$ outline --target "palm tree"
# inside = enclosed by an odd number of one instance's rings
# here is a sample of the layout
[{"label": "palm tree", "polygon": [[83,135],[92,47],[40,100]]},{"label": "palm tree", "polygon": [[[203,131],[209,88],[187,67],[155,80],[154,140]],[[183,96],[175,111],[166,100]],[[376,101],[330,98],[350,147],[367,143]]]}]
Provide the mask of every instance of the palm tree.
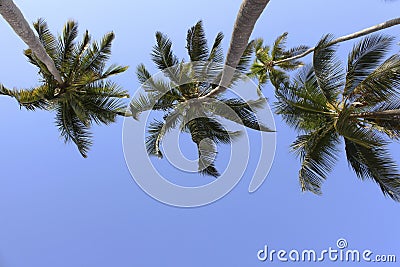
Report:
[{"label": "palm tree", "polygon": [[16,6],[12,0],[0,0],[0,13],[3,17],[9,24],[17,35],[24,41],[33,52],[38,59],[46,66],[49,71],[61,85],[62,81],[60,74],[55,65],[53,61],[50,57],[46,52],[43,46],[38,38],[34,33],[29,24],[24,17],[20,9]]},{"label": "palm tree", "polygon": [[129,97],[127,91],[123,90],[115,83],[109,80],[110,76],[124,72],[128,67],[115,65],[105,68],[111,53],[111,44],[114,38],[114,33],[107,33],[100,42],[92,42],[88,30],[84,33],[82,42],[77,43],[75,40],[78,34],[78,25],[73,21],[68,21],[65,25],[61,36],[56,38],[50,32],[44,20],[40,19],[33,25],[40,41],[61,75],[62,83],[58,82],[54,76],[30,48],[23,52],[30,63],[36,66],[39,71],[41,85],[30,90],[10,90],[0,84],[0,94],[10,96],[16,99],[20,105],[28,110],[42,109],[55,111],[56,115],[55,122],[65,142],[72,141],[76,144],[79,151],[85,158],[92,142],[90,128],[93,123],[100,124],[108,124],[115,121],[117,115],[125,115],[126,106],[120,99]]},{"label": "palm tree", "polygon": [[393,42],[393,38],[380,35],[369,36],[357,43],[348,57],[347,72],[343,72],[340,62],[335,57],[335,46],[329,45],[332,40],[331,36],[327,35],[317,44],[313,58],[313,66],[308,66],[302,69],[293,81],[283,80],[276,92],[278,100],[275,106],[277,113],[282,115],[285,121],[301,133],[292,145],[293,149],[301,159],[301,165],[299,176],[302,190],[308,190],[317,194],[321,194],[321,185],[331,170],[339,155],[339,144],[343,139],[347,161],[358,177],[362,179],[372,179],[379,185],[384,195],[391,197],[394,201],[400,201],[400,177],[396,164],[390,155],[387,147],[388,141],[400,138],[400,56],[396,54],[384,60],[385,56]]},{"label": "palm tree", "polygon": [[[171,42],[166,35],[156,32],[156,42],[151,55],[153,61],[157,67],[170,81],[153,78],[143,64],[139,65],[137,69],[137,76],[145,92],[132,101],[130,107],[133,117],[138,119],[139,113],[148,110],[164,111],[163,120],[156,120],[150,123],[148,130],[149,135],[146,140],[148,154],[162,157],[160,143],[165,134],[171,129],[180,125],[181,130],[190,134],[193,141],[198,146],[199,164],[198,169],[200,173],[217,177],[220,173],[215,169],[216,143],[229,143],[240,133],[226,130],[220,120],[221,118],[236,122],[252,129],[263,131],[270,131],[270,129],[258,122],[253,109],[262,107],[266,100],[264,99],[246,102],[240,98],[226,99],[221,97],[201,99],[201,97],[217,87],[220,82],[222,75],[224,57],[221,49],[222,33],[217,34],[211,49],[207,45],[207,41],[201,20],[196,25],[190,28],[187,33],[187,50],[191,64],[185,64],[184,60],[180,60],[173,54]],[[238,73],[246,71],[250,62],[250,56],[252,52],[253,44],[249,43],[237,67],[238,72],[233,77],[228,86],[232,85],[239,77]]]},{"label": "palm tree", "polygon": [[262,44],[264,43],[263,39],[255,39],[255,60],[251,67],[249,76],[257,78],[259,85],[258,89],[261,91],[261,87],[269,81],[276,87],[279,86],[279,82],[283,79],[287,79],[290,77],[285,73],[288,71],[292,71],[304,65],[301,61],[295,60],[288,61],[277,66],[273,65],[276,61],[295,56],[302,53],[308,49],[308,46],[300,45],[286,50],[286,45],[288,33],[286,32],[276,38],[272,47]]}]

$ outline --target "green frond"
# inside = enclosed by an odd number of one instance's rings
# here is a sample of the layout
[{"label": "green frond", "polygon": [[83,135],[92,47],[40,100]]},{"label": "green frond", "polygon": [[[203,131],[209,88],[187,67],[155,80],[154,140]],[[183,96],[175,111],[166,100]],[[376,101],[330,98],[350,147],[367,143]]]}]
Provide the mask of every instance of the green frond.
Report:
[{"label": "green frond", "polygon": [[380,65],[384,58],[386,54],[389,50],[394,40],[393,38],[381,35],[371,35],[364,38],[359,42],[355,44],[351,52],[348,57],[348,63],[346,79],[346,85],[344,91],[345,96],[351,97],[354,89]]},{"label": "green frond", "polygon": [[211,135],[210,136],[210,131],[204,123],[208,118],[203,117],[199,118],[196,118],[188,122],[185,126],[189,131],[191,135],[193,142],[197,144],[199,158],[198,163],[198,168],[200,173],[204,175],[208,175],[216,177],[220,175],[216,168],[214,164],[217,152],[215,141],[216,137]]},{"label": "green frond", "polygon": [[212,46],[209,57],[208,57],[207,61],[210,61],[218,63],[223,63],[224,59],[224,55],[222,49],[221,44],[224,37],[223,33],[221,32],[219,32],[216,37]]},{"label": "green frond", "polygon": [[322,127],[317,130],[307,134],[298,136],[295,142],[290,146],[293,150],[301,158],[301,168],[299,172],[299,178],[302,190],[305,191],[310,191],[316,194],[321,194],[321,186],[327,175],[332,169],[337,160],[337,146],[339,142],[339,139],[333,127],[328,125],[327,127]]},{"label": "green frond", "polygon": [[173,53],[172,49],[172,43],[167,36],[160,32],[156,32],[156,44],[153,48],[151,55],[153,62],[157,65],[158,69],[162,71],[171,67],[178,64],[179,62],[177,58]]},{"label": "green frond", "polygon": [[73,73],[78,71],[79,67],[84,63],[83,60],[84,60],[88,61],[88,57],[85,58],[87,59],[84,59],[85,55],[89,54],[88,50],[89,50],[90,46],[91,36],[90,36],[88,31],[86,30],[83,36],[82,41],[75,45],[73,52],[72,59],[73,57],[73,62],[70,67],[69,70],[68,78],[66,82],[71,82],[71,78],[73,77]]},{"label": "green frond", "polygon": [[[294,47],[286,51],[284,51],[282,57],[278,60],[280,60],[296,56],[303,53],[309,49],[309,47],[308,46],[300,45],[296,47]],[[303,66],[304,64],[302,61],[298,60],[291,60],[279,64],[278,67],[286,71],[292,71],[299,68]]]},{"label": "green frond", "polygon": [[38,35],[39,39],[44,47],[47,53],[53,60],[55,59],[58,52],[57,41],[55,37],[50,31],[47,24],[43,18],[39,18],[33,25]]},{"label": "green frond", "polygon": [[328,34],[322,38],[316,46],[313,57],[313,65],[318,84],[320,89],[331,104],[335,104],[340,89],[342,88],[344,79],[343,72],[340,62],[335,55],[336,50],[336,46],[332,45],[327,45],[333,40],[333,36]]},{"label": "green frond", "polygon": [[307,131],[315,130],[319,128],[324,124],[332,122],[332,117],[337,113],[330,109],[326,98],[319,88],[316,79],[312,66],[308,65],[299,71],[292,84],[285,82],[281,83],[275,92],[276,97],[278,101],[274,103],[274,109],[277,114],[280,114],[288,125],[298,130]]},{"label": "green frond", "polygon": [[207,43],[207,41],[204,30],[203,25],[201,20],[188,30],[187,35],[186,41],[187,43],[186,48],[188,52],[190,59],[192,62],[199,61],[207,61],[209,54]]},{"label": "green frond", "polygon": [[347,139],[359,145],[369,149],[369,148],[383,146],[387,143],[380,134],[373,129],[362,124],[362,121],[358,120],[355,118],[350,117],[351,114],[349,110],[343,110],[339,115],[335,127],[338,133]]},{"label": "green frond", "polygon": [[160,149],[160,143],[162,139],[166,132],[165,123],[157,120],[155,120],[148,125],[147,131],[149,134],[146,138],[146,148],[149,155],[153,155],[158,157],[162,159],[163,155]]},{"label": "green frond", "polygon": [[[163,94],[173,90],[173,89],[170,83],[161,79],[159,79],[155,80],[143,64],[139,64],[137,68],[136,73],[139,83],[140,82],[141,86],[145,91],[146,92],[150,92]],[[178,92],[176,100],[180,100],[183,99],[179,96]]]},{"label": "green frond", "polygon": [[345,147],[347,159],[349,164],[356,174],[361,179],[371,179],[377,183],[385,196],[388,196],[399,203],[400,200],[400,176],[397,165],[393,160],[388,151],[383,147],[377,147],[367,148],[352,141],[346,138],[345,139]]},{"label": "green frond", "polygon": [[262,123],[258,121],[257,114],[256,116],[255,110],[265,107],[266,99],[261,98],[257,100],[251,101],[245,101],[241,99],[226,99],[220,98],[219,100],[211,103],[207,108],[209,110],[214,114],[221,117],[239,124],[255,130],[267,132],[271,132],[275,131],[266,126]]},{"label": "green frond", "polygon": [[398,94],[400,87],[400,55],[396,54],[389,58],[371,73],[354,89],[352,94],[355,101],[368,104],[369,106],[373,106],[381,102],[385,102],[392,96]]},{"label": "green frond", "polygon": [[183,114],[178,106],[176,109],[168,113],[164,116],[164,120],[163,122],[156,120],[150,123],[147,130],[149,134],[146,138],[146,145],[147,151],[149,155],[154,155],[161,158],[163,157],[162,153],[160,149],[160,144],[165,134],[169,131],[177,126],[182,120]]},{"label": "green frond", "polygon": [[0,84],[0,95],[6,95],[12,97],[17,100],[20,106],[26,108],[27,110],[44,109],[49,109],[49,102],[46,100],[52,92],[48,87],[44,86],[38,87],[34,89],[30,90],[19,90],[15,89],[11,90],[6,88]]},{"label": "green frond", "polygon": [[215,166],[215,162],[217,154],[217,149],[215,143],[213,142],[209,139],[204,139],[203,141],[197,144],[198,146],[198,156],[199,154],[198,167],[199,173],[203,175],[207,175],[215,177],[219,177],[221,175],[218,171]]},{"label": "green frond", "polygon": [[100,82],[95,85],[88,87],[85,92],[77,92],[75,102],[81,102],[84,110],[86,111],[90,122],[93,121],[98,124],[102,123],[105,124],[109,124],[115,121],[117,115],[121,113],[125,113],[127,106],[125,102],[122,99],[129,97],[128,92],[124,90],[116,84],[110,81]]},{"label": "green frond", "polygon": [[273,47],[272,45],[271,56],[273,61],[277,60],[281,58],[284,56],[286,49],[286,44],[287,40],[288,32],[286,32],[281,35],[277,37],[277,38],[274,42]]},{"label": "green frond", "polygon": [[92,43],[91,47],[87,49],[84,55],[81,60],[79,71],[82,73],[90,70],[97,73],[101,73],[103,70],[105,62],[108,60],[111,54],[111,49],[112,41],[114,40],[115,36],[113,32],[110,32],[103,37],[100,43],[94,42]]},{"label": "green frond", "polygon": [[39,69],[38,72],[43,78],[43,80],[47,83],[51,83],[55,84],[53,75],[50,73],[45,64],[40,61],[34,54],[31,49],[26,49],[25,51],[24,49],[24,54],[28,59],[28,61]]},{"label": "green frond", "polygon": [[139,94],[137,98],[132,99],[131,103],[130,104],[130,110],[134,119],[138,120],[138,118],[139,114],[145,111],[152,110],[167,110],[174,107],[172,103],[167,103],[167,101],[164,102],[160,101],[160,95],[156,93],[150,92],[149,92],[145,94]]},{"label": "green frond", "polygon": [[61,135],[66,143],[71,141],[75,143],[78,149],[82,156],[86,158],[89,149],[92,144],[91,137],[92,139],[92,135],[89,131],[89,128],[82,122],[81,122],[72,109],[66,102],[62,102],[56,109],[56,124],[59,130]]},{"label": "green frond", "polygon": [[124,72],[130,67],[126,66],[122,66],[115,64],[113,64],[107,68],[103,73],[101,76],[101,79],[105,79],[110,77],[111,76],[119,74]]},{"label": "green frond", "polygon": [[59,65],[61,74],[66,78],[67,74],[69,74],[69,69],[72,64],[74,54],[73,54],[75,47],[75,40],[78,34],[78,24],[73,21],[68,21],[65,25],[61,36],[59,36],[58,44],[59,46],[59,56],[58,54],[59,59],[57,60]]}]

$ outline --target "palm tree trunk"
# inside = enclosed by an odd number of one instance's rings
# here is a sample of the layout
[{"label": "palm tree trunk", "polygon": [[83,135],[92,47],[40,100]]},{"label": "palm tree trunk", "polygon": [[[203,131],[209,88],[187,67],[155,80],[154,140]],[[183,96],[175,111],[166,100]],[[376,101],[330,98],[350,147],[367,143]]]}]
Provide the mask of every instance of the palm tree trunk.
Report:
[{"label": "palm tree trunk", "polygon": [[232,78],[235,70],[246,48],[249,41],[250,36],[254,28],[256,22],[263,11],[267,5],[271,1],[267,0],[244,0],[241,6],[237,16],[232,35],[229,48],[226,59],[223,74],[219,86],[201,98],[212,97],[228,89],[224,86],[227,86]]},{"label": "palm tree trunk", "polygon": [[63,82],[60,75],[60,74],[55,65],[54,62],[46,52],[38,37],[34,33],[30,26],[19,9],[12,0],[0,0],[0,13],[12,28],[14,31],[28,46],[39,60],[44,63],[50,72],[61,86]]},{"label": "palm tree trunk", "polygon": [[[336,39],[335,39],[326,45],[332,45],[353,39],[364,36],[368,34],[400,24],[400,18],[396,18],[391,20],[390,20],[373,26],[354,33],[340,37]],[[315,47],[312,47],[301,54],[288,58],[280,60],[273,62],[273,65],[278,65],[283,63],[301,58],[311,53],[315,50]]]}]

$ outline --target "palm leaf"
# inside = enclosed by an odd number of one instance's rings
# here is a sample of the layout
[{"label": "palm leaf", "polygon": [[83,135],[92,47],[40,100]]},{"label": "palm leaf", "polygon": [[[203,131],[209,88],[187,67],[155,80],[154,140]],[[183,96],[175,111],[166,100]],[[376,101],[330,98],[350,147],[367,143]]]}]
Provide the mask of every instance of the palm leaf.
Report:
[{"label": "palm leaf", "polygon": [[156,32],[156,44],[153,48],[152,54],[151,55],[154,62],[160,70],[164,70],[177,64],[178,64],[178,60],[174,54],[171,48],[172,47],[172,43],[167,36],[160,32]]},{"label": "palm leaf", "polygon": [[99,45],[97,42],[93,42],[91,47],[87,49],[84,55],[81,60],[80,68],[80,72],[83,73],[89,70],[97,73],[101,73],[104,67],[104,63],[108,60],[111,54],[111,49],[112,41],[114,40],[115,36],[112,31],[104,36]]},{"label": "palm leaf", "polygon": [[186,42],[187,40],[187,46],[186,46],[190,59],[192,62],[199,61],[205,61],[208,59],[209,55],[208,47],[207,45],[207,41],[203,27],[202,21],[200,20],[192,27],[188,30],[187,35]]},{"label": "palm leaf", "polygon": [[377,68],[382,61],[385,55],[389,50],[394,38],[381,35],[370,35],[363,39],[354,46],[352,51],[349,55],[348,59],[348,63],[346,79],[346,85],[344,91],[344,95],[351,97],[354,89],[369,75]]},{"label": "palm leaf", "polygon": [[389,197],[396,201],[400,202],[400,176],[398,172],[397,166],[387,151],[384,147],[379,147],[367,148],[356,143],[346,138],[345,139],[345,147],[347,159],[349,164],[355,172],[358,177],[362,179],[372,179],[379,185],[384,195]]},{"label": "palm leaf", "polygon": [[87,153],[92,143],[91,141],[92,135],[89,131],[89,128],[81,121],[79,119],[71,108],[66,102],[62,102],[56,109],[56,124],[58,127],[61,135],[66,143],[71,141],[75,143],[79,151],[83,157],[87,158]]},{"label": "palm leaf", "polygon": [[47,24],[44,19],[40,18],[34,23],[33,24],[34,28],[38,34],[39,39],[44,47],[48,55],[54,60],[55,60],[58,53],[57,41],[53,34],[50,31]]},{"label": "palm leaf", "polygon": [[208,57],[207,61],[210,61],[218,63],[223,63],[224,57],[221,45],[224,36],[222,32],[219,32],[216,37],[212,46],[209,57]]},{"label": "palm leaf", "polygon": [[6,88],[0,84],[0,94],[10,96],[16,99],[20,106],[26,108],[27,110],[44,109],[49,109],[49,103],[46,99],[48,99],[51,92],[47,86],[43,86],[30,90],[19,90],[15,89],[11,90]]},{"label": "palm leaf", "polygon": [[78,24],[73,21],[68,21],[65,25],[61,36],[60,36],[58,41],[60,54],[58,55],[59,59],[60,69],[62,75],[66,76],[67,73],[69,73],[69,69],[71,65],[71,60],[73,60],[73,53],[75,46],[74,40],[75,40],[78,34]]},{"label": "palm leaf", "polygon": [[299,172],[299,178],[302,190],[305,191],[310,191],[316,194],[321,194],[321,186],[327,175],[332,169],[337,159],[337,145],[339,142],[338,136],[332,126],[327,125],[315,131],[307,134],[298,136],[296,141],[291,146],[294,151],[300,156],[301,162],[301,168]]},{"label": "palm leaf", "polygon": [[381,102],[385,102],[391,97],[396,94],[398,94],[398,90],[400,89],[400,55],[397,54],[390,57],[370,74],[354,89],[353,93],[355,101],[368,104],[368,105],[373,106]]},{"label": "palm leaf", "polygon": [[217,101],[213,102],[209,105],[206,108],[216,115],[226,119],[255,130],[267,132],[271,132],[275,131],[266,126],[262,123],[258,121],[257,115],[255,112],[256,109],[259,109],[264,107],[266,103],[266,99],[260,99],[252,101],[245,101],[241,99],[225,99],[221,98]]},{"label": "palm leaf", "polygon": [[343,84],[343,74],[340,62],[335,56],[336,48],[332,45],[328,45],[333,39],[333,35],[326,35],[320,40],[315,49],[313,57],[313,65],[318,84],[320,89],[325,96],[328,102],[334,104],[338,95],[339,91]]}]

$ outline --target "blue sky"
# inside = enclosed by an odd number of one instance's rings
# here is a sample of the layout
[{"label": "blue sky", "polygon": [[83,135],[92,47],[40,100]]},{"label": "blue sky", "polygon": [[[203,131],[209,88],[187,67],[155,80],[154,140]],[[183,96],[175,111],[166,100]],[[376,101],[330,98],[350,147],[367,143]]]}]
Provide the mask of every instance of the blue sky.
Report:
[{"label": "blue sky", "polygon": [[[53,122],[54,113],[22,111],[13,99],[0,97],[0,163],[0,266],[9,267],[120,266],[282,266],[279,262],[261,262],[257,260],[257,251],[267,245],[272,249],[314,249],[319,251],[335,246],[337,238],[346,238],[351,249],[369,249],[378,254],[395,254],[400,261],[399,204],[385,198],[374,182],[358,180],[342,158],[323,186],[323,196],[300,192],[297,176],[299,161],[289,152],[289,145],[296,135],[276,117],[277,145],[275,160],[266,181],[256,193],[249,194],[247,190],[251,177],[245,176],[229,195],[214,203],[203,207],[187,209],[167,206],[146,195],[134,182],[126,166],[122,149],[122,119],[109,127],[94,127],[94,144],[87,159],[82,159],[73,145],[64,145]],[[96,40],[111,29],[116,35],[111,62],[130,66],[130,70],[114,79],[133,94],[139,86],[134,73],[136,65],[143,62],[154,72],[149,54],[154,43],[154,32],[159,31],[169,34],[174,44],[174,51],[180,58],[185,56],[186,30],[200,19],[204,22],[207,36],[211,39],[220,31],[225,32],[224,51],[228,46],[231,32],[241,1],[113,1],[72,1],[64,2],[39,0],[35,2],[17,2],[29,22],[44,17],[53,32],[60,32],[67,18],[79,21],[81,34],[87,28]],[[310,0],[304,1],[272,0],[256,25],[253,37],[263,37],[269,44],[284,31],[289,31],[289,45],[303,44],[314,45],[322,35],[329,32],[341,36],[399,16],[400,1],[386,3],[380,0],[326,1]],[[39,83],[36,71],[25,59],[21,51],[26,48],[2,18],[0,28],[2,38],[0,82],[9,87],[29,88]],[[282,263],[295,266],[366,266],[366,263]],[[354,42],[348,42],[340,47],[340,55],[343,61]],[[397,143],[391,148],[395,159],[400,163],[399,148]],[[384,32],[398,37],[400,25]],[[272,88],[266,87],[264,93],[272,99]],[[379,266],[397,266],[394,262]],[[393,52],[398,52],[400,47],[395,47]]]}]

